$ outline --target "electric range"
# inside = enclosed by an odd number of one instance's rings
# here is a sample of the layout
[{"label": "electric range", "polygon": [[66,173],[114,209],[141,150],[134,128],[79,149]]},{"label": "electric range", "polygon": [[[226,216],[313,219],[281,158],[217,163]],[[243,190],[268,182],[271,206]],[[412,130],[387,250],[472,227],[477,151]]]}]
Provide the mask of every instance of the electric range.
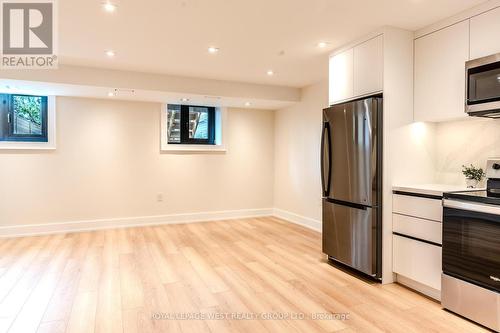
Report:
[{"label": "electric range", "polygon": [[442,282],[441,300],[443,307],[481,324],[493,330],[500,331],[500,266],[500,159],[489,159],[487,165],[487,189],[469,192],[459,192],[445,193],[443,203]]}]

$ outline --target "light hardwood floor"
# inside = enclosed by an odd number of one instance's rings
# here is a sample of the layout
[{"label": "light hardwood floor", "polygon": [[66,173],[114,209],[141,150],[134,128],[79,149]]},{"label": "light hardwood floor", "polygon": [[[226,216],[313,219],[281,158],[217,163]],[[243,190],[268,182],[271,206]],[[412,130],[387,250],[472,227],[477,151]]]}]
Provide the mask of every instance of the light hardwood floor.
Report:
[{"label": "light hardwood floor", "polygon": [[[204,223],[123,229],[0,240],[0,332],[215,332],[475,332],[485,332],[479,326],[442,310],[439,304],[396,284],[382,286],[361,280],[329,265],[321,251],[321,235],[315,232],[272,217]],[[245,316],[246,320],[169,320],[165,317],[184,314],[196,316],[231,315]],[[348,316],[346,320],[333,319],[311,320],[310,315],[345,312]],[[286,318],[282,320],[265,320],[266,316],[273,316],[280,313]],[[257,320],[251,319],[253,315],[261,317]]]}]

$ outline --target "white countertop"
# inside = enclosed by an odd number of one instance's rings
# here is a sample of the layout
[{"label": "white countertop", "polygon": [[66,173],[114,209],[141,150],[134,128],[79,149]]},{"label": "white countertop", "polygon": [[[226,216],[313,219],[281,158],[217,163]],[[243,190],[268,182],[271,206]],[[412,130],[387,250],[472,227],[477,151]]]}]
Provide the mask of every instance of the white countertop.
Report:
[{"label": "white countertop", "polygon": [[449,192],[462,191],[475,191],[483,189],[481,188],[471,189],[466,187],[466,185],[460,185],[438,184],[418,184],[416,185],[397,185],[393,186],[393,191],[399,191],[420,194],[426,195],[443,196],[443,193]]}]

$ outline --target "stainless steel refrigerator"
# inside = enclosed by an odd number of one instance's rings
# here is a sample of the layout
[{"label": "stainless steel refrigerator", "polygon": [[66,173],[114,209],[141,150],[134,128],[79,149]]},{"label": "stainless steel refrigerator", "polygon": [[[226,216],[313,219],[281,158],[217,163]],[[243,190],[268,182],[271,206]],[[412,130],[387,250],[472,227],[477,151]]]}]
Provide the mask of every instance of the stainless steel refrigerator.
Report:
[{"label": "stainless steel refrigerator", "polygon": [[382,125],[383,103],[382,96],[376,96],[331,106],[323,111],[323,124],[321,144],[321,168],[323,199],[322,206],[323,220],[322,249],[329,259],[351,267],[377,279],[381,279],[382,195]]}]

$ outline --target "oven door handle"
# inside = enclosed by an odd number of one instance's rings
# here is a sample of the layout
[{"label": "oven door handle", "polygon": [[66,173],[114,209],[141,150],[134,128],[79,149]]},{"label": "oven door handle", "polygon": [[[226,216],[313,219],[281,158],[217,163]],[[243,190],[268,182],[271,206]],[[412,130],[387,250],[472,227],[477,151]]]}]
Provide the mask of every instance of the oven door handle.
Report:
[{"label": "oven door handle", "polygon": [[500,206],[495,206],[491,205],[483,204],[472,203],[454,200],[444,199],[443,202],[443,207],[450,208],[477,212],[498,215],[500,215]]}]

